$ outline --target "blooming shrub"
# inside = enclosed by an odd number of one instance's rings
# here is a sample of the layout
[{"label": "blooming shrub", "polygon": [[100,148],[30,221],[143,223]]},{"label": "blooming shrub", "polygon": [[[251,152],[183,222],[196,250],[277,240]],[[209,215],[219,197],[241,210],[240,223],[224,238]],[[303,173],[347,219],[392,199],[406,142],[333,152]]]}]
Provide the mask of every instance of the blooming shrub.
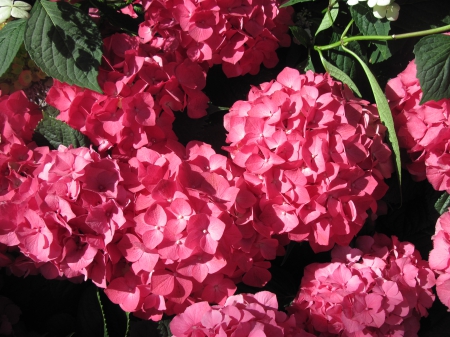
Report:
[{"label": "blooming shrub", "polygon": [[389,177],[392,171],[390,151],[383,141],[385,129],[379,120],[376,107],[354,97],[348,88],[334,81],[329,76],[309,72],[300,75],[296,69],[286,68],[274,80],[251,89],[247,101],[237,101],[225,116],[224,124],[228,133],[226,141],[231,144],[226,148],[235,164],[246,170],[240,180],[257,196],[259,208],[255,218],[255,229],[263,235],[285,234],[292,240],[299,241],[308,240],[315,251],[329,250],[335,243],[346,246],[362,226],[367,217],[366,210],[377,211],[377,202],[388,189],[383,179]]},{"label": "blooming shrub", "polygon": [[174,337],[180,337],[184,336],[188,337],[219,336],[231,336],[236,337],[240,336],[259,337],[267,336],[280,337],[286,336],[293,337],[310,337],[315,336],[295,326],[295,317],[289,317],[284,313],[278,310],[278,303],[275,294],[265,291],[254,294],[241,294],[229,297],[223,305],[211,306],[206,302],[201,302],[193,304],[187,308],[184,312],[174,317],[170,324],[170,328]]},{"label": "blooming shrub", "polygon": [[444,99],[437,101],[430,101],[420,104],[422,93],[419,81],[416,77],[416,65],[412,60],[405,70],[395,78],[390,80],[386,87],[386,93],[393,115],[400,147],[406,149],[409,159],[406,165],[407,169],[417,181],[427,179],[436,190],[450,192],[450,169],[448,164],[450,156],[449,148],[450,132],[450,118],[449,113],[450,99]]},{"label": "blooming shrub", "polygon": [[332,250],[332,263],[314,263],[306,267],[300,290],[289,311],[304,321],[305,329],[319,336],[416,336],[419,329],[419,319],[426,315],[434,300],[431,289],[435,284],[434,274],[411,243],[398,241],[395,236],[390,239],[382,234],[377,234],[373,237],[362,236],[357,239],[355,248],[337,246]]},{"label": "blooming shrub", "polygon": [[435,234],[432,238],[433,240],[433,250],[430,251],[429,260],[430,268],[438,274],[438,277],[436,281],[436,291],[438,296],[442,303],[450,309],[450,235],[450,212],[446,211],[438,220],[436,225]]}]

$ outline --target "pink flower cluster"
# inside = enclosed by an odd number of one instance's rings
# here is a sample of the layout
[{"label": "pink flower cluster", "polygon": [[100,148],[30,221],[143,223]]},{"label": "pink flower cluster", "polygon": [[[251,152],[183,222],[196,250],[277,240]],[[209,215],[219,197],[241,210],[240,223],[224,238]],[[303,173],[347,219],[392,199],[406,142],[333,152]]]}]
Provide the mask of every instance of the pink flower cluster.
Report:
[{"label": "pink flower cluster", "polygon": [[286,68],[274,80],[251,89],[247,101],[237,101],[225,117],[224,125],[228,133],[226,141],[231,144],[226,148],[235,164],[245,169],[241,180],[259,199],[259,209],[255,210],[254,219],[256,230],[267,237],[276,234],[287,234],[292,241],[308,240],[315,251],[328,250],[336,243],[346,246],[362,226],[367,217],[366,210],[377,211],[377,202],[388,189],[383,179],[389,177],[392,171],[391,152],[383,141],[385,130],[379,119],[376,107],[354,97],[350,90],[328,76],[309,72],[300,75],[296,69]]},{"label": "pink flower cluster", "polygon": [[197,63],[205,63],[210,67],[215,64],[222,64],[223,70],[228,77],[233,77],[249,73],[254,74],[258,73],[262,63],[269,68],[274,67],[278,62],[278,58],[275,52],[279,45],[287,47],[290,43],[290,38],[287,33],[288,27],[292,23],[291,18],[294,10],[290,7],[278,9],[279,1],[269,0],[210,0],[204,1],[177,0],[173,1],[153,1],[145,5],[145,21],[140,25],[139,34],[141,41],[158,47],[166,53],[178,52],[186,56],[191,61]]},{"label": "pink flower cluster", "polygon": [[439,275],[436,281],[436,291],[438,296],[442,303],[450,309],[450,211],[446,211],[438,220],[436,225],[435,234],[432,238],[433,240],[433,250],[430,251],[429,258],[429,264],[431,269]]},{"label": "pink flower cluster", "polygon": [[315,336],[306,332],[301,328],[297,328],[294,316],[288,316],[284,313],[278,310],[278,303],[275,294],[265,291],[254,294],[242,294],[229,297],[223,305],[211,307],[207,302],[202,302],[196,303],[190,306],[182,313],[174,317],[170,324],[170,328],[174,337],[208,337],[219,336],[224,337],[228,336],[233,337],[311,337]]},{"label": "pink flower cluster", "polygon": [[386,95],[390,103],[400,147],[406,149],[409,156],[409,161],[406,166],[415,179],[420,180],[428,179],[436,190],[450,192],[450,116],[449,112],[450,104],[450,99],[443,99],[439,101],[429,101],[421,105],[419,103],[422,97],[422,92],[419,81],[416,76],[416,66],[413,59],[409,64],[406,69],[395,78],[390,80],[386,87]]},{"label": "pink flower cluster", "polygon": [[29,103],[21,91],[8,96],[3,96],[0,103],[5,110],[0,136],[2,140],[0,212],[0,264],[19,276],[39,272],[48,278],[91,279],[97,286],[102,287],[113,302],[143,318],[159,320],[164,312],[168,314],[178,313],[194,302],[205,301],[222,304],[236,289],[235,284],[242,281],[253,286],[263,286],[270,278],[268,259],[273,259],[284,252],[277,239],[263,236],[255,230],[249,219],[257,199],[238,178],[243,170],[233,165],[229,159],[216,153],[209,145],[198,142],[190,142],[186,148],[171,139],[161,143],[157,148],[141,147],[131,154],[113,159],[87,148],[72,149],[61,146],[56,150],[37,146],[31,139],[31,132],[37,124],[37,107]]},{"label": "pink flower cluster", "polygon": [[427,315],[427,309],[431,307],[434,299],[431,289],[435,284],[434,274],[411,243],[398,241],[396,237],[391,239],[381,234],[376,234],[373,238],[366,236],[358,237],[355,248],[337,246],[332,250],[332,263],[315,263],[306,267],[300,290],[289,311],[298,317],[299,322],[303,322],[306,330],[322,337],[340,336],[357,337],[363,336],[394,337],[406,336],[410,337],[417,336],[420,318]]}]

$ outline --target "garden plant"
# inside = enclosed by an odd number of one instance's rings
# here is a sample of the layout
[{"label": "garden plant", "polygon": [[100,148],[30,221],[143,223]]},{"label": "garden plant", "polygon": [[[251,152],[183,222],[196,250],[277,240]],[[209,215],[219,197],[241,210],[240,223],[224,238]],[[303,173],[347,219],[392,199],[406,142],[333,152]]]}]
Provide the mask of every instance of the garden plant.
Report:
[{"label": "garden plant", "polygon": [[0,336],[59,336],[290,337],[382,337],[447,336],[450,326],[450,3],[437,0],[72,0],[0,1]]}]

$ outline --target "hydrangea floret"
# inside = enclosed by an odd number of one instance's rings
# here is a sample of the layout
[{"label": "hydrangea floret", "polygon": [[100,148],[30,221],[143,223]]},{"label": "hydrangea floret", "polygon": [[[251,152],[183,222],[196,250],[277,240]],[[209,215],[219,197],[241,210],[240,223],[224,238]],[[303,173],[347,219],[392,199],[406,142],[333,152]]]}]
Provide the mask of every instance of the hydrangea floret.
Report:
[{"label": "hydrangea floret", "polygon": [[319,336],[375,336],[379,337],[390,336],[416,336],[420,326],[419,322],[420,318],[427,315],[427,309],[431,307],[434,300],[432,288],[435,284],[435,277],[427,262],[421,259],[420,254],[411,243],[399,241],[394,235],[391,239],[382,234],[377,234],[373,237],[362,236],[357,239],[355,248],[336,246],[332,252],[332,261],[328,263],[315,263],[306,267],[298,295],[289,309],[304,324],[305,330]]}]

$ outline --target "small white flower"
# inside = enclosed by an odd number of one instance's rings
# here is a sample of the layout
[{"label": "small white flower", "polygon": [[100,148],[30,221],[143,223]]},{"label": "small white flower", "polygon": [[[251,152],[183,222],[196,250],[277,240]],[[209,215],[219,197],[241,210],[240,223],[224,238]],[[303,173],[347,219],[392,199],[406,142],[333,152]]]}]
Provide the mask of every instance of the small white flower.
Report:
[{"label": "small white flower", "polygon": [[394,21],[398,19],[400,7],[397,3],[393,2],[389,5],[385,6],[381,6],[377,5],[373,7],[373,14],[376,18],[381,19],[385,17],[390,21]]},{"label": "small white flower", "polygon": [[392,0],[368,0],[368,6],[372,8],[376,6],[386,6],[390,4]]},{"label": "small white flower", "polygon": [[6,0],[0,0],[0,24],[3,23],[11,17],[18,18],[29,18],[29,14],[28,11],[32,8],[30,4],[22,1]]},{"label": "small white flower", "polygon": [[367,1],[365,0],[347,0],[347,4],[350,6],[352,6],[358,4],[359,1]]}]

